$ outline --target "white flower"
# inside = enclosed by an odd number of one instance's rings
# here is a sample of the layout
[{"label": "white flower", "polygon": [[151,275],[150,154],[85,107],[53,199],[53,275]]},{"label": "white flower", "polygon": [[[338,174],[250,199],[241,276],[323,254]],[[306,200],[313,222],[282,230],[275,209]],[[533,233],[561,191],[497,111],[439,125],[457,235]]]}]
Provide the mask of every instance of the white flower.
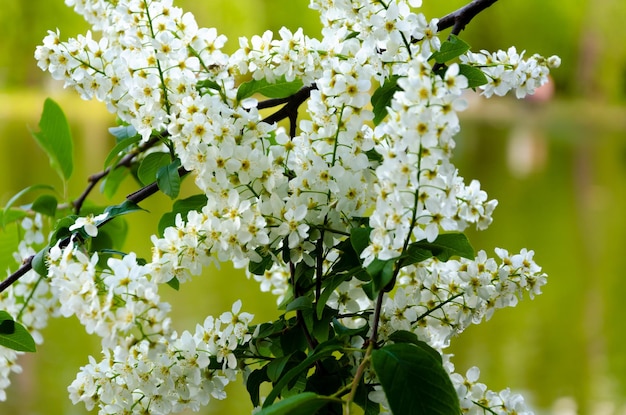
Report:
[{"label": "white flower", "polygon": [[92,237],[96,237],[98,233],[98,225],[102,223],[108,217],[108,213],[104,213],[96,216],[90,215],[85,217],[81,217],[77,218],[74,224],[70,226],[69,230],[72,231],[83,228],[85,232],[88,235]]}]

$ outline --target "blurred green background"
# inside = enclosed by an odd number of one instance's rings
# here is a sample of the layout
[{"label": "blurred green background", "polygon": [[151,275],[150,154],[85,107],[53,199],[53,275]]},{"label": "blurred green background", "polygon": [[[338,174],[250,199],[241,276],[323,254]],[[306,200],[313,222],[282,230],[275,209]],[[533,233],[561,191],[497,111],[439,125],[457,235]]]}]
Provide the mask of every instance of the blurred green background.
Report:
[{"label": "blurred green background", "polygon": [[[556,53],[563,59],[562,67],[554,72],[555,96],[544,102],[503,98],[473,101],[471,109],[464,113],[455,161],[466,179],[478,178],[491,197],[500,200],[493,225],[486,231],[469,235],[475,247],[492,253],[496,245],[513,251],[526,247],[536,250],[536,260],[550,276],[544,294],[532,301],[526,299],[513,309],[499,310],[491,321],[469,329],[453,343],[454,362],[461,373],[475,364],[481,368],[481,378],[494,391],[508,386],[523,393],[539,414],[626,415],[626,312],[622,303],[624,271],[620,262],[626,247],[626,106],[626,24],[626,4],[621,0],[502,0],[476,18],[461,35],[475,49],[506,49],[511,45],[548,56]],[[70,194],[76,195],[83,190],[88,175],[99,171],[114,139],[106,133],[113,120],[102,104],[82,102],[38,69],[31,55],[49,29],[60,28],[63,39],[84,32],[88,26],[59,0],[1,0],[0,19],[0,206],[23,187],[40,182],[60,186],[44,155],[31,138],[28,130],[36,130],[44,99],[49,96],[61,104],[69,118],[76,141],[75,156],[78,164],[70,185]],[[98,339],[88,337],[74,320],[53,320],[44,334],[46,340],[37,353],[21,359],[25,374],[13,376],[7,402],[0,403],[0,414],[85,414],[84,407],[71,405],[65,389],[89,354],[98,356]],[[229,50],[236,48],[238,36],[258,34],[267,29],[304,27],[307,34],[317,36],[320,30],[316,14],[306,8],[306,1],[278,0],[175,0],[175,4],[193,12],[201,26],[213,26],[229,37]],[[237,299],[242,297],[245,309],[255,313],[259,323],[275,316],[273,296],[259,293],[256,284],[225,265],[183,286],[180,293],[167,292],[163,294],[173,305],[177,329],[191,329],[207,315],[225,311]],[[155,232],[158,213],[170,209],[169,199],[156,196],[142,204],[153,213],[134,214],[127,248],[149,257],[150,242],[145,231]],[[212,403],[202,414],[246,414],[251,410],[243,386],[234,385],[228,389],[234,399]],[[439,17],[467,3],[463,0],[424,0],[427,17]],[[129,180],[119,197],[137,188]],[[186,192],[193,192],[193,184],[188,180]]]}]

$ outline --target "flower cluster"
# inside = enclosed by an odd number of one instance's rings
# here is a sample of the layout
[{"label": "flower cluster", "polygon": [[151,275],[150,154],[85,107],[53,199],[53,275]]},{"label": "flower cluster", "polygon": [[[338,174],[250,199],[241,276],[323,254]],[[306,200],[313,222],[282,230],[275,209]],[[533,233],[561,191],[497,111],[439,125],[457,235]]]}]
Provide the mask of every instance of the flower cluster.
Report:
[{"label": "flower cluster", "polygon": [[[99,407],[101,413],[170,413],[188,409],[197,410],[212,398],[223,399],[225,385],[233,380],[240,366],[241,349],[252,338],[248,326],[253,316],[240,312],[240,301],[218,318],[208,317],[194,332],[175,333],[168,315],[170,307],[158,294],[159,284],[176,279],[182,283],[214,261],[230,261],[240,268],[252,263],[266,267],[254,275],[262,291],[273,291],[280,300],[301,294],[293,287],[298,266],[314,270],[319,298],[323,279],[331,275],[345,253],[341,246],[356,228],[372,230],[356,260],[361,269],[385,261],[397,267],[394,291],[383,298],[377,336],[386,341],[398,330],[410,331],[439,351],[447,347],[452,336],[490,316],[495,309],[515,305],[522,293],[538,294],[547,279],[533,260],[532,250],[513,255],[497,249],[498,262],[481,251],[476,258],[442,261],[432,257],[401,268],[402,257],[413,242],[433,242],[444,232],[461,232],[471,225],[484,230],[491,222],[497,202],[489,199],[476,180],[467,184],[450,160],[460,126],[458,113],[467,106],[462,94],[471,85],[462,68],[481,70],[489,81],[481,87],[485,96],[502,95],[512,90],[521,98],[546,81],[550,67],[559,66],[558,58],[525,57],[515,50],[463,54],[460,63],[436,64],[431,57],[442,48],[435,21],[413,11],[422,1],[311,0],[311,7],[319,11],[324,26],[320,40],[287,29],[239,40],[239,49],[229,56],[221,51],[226,39],[214,29],[199,28],[192,15],[172,5],[172,0],[65,0],[98,31],[63,42],[58,31],[49,33],[35,53],[39,66],[88,99],[97,98],[146,140],[155,135],[163,139],[206,198],[206,205],[181,216],[159,237],[153,236],[152,260],[144,265],[133,253],[104,261],[73,239],[65,246],[52,246],[48,260],[49,286],[35,276],[22,280],[29,290],[15,287],[3,308],[12,311],[22,303],[50,310],[53,301],[63,316],[75,315],[89,332],[102,337],[103,360],[90,359],[70,388],[71,401]],[[355,328],[374,315],[375,304],[363,281],[352,274],[330,288],[325,304],[343,316],[345,325]],[[462,377],[446,362],[465,411],[483,408],[504,413],[523,413],[525,407],[518,395],[489,393],[473,371]],[[261,104],[256,97],[240,97],[242,79],[296,88],[294,94]],[[93,238],[105,216],[79,218],[69,230]],[[38,313],[19,313],[30,329],[39,329]],[[280,119],[280,112],[289,110],[296,96],[303,107],[300,121],[297,107]],[[275,101],[286,106],[272,116],[261,115]],[[380,389],[371,393],[373,402],[386,403]],[[41,244],[43,238],[35,232],[24,239]],[[0,367],[4,372],[14,360],[7,359]],[[277,123],[287,117],[289,128]],[[6,376],[0,371],[0,391]],[[33,254],[25,248],[20,259]]]},{"label": "flower cluster", "polygon": [[533,414],[526,405],[523,398],[520,394],[514,393],[508,388],[499,392],[495,392],[488,390],[485,384],[478,382],[480,371],[477,367],[473,367],[468,370],[464,376],[457,373],[451,374],[451,380],[457,391],[460,398],[461,406],[464,414],[475,415],[483,414],[486,412],[499,415],[509,414],[528,415]]},{"label": "flower cluster", "polygon": [[211,397],[222,400],[225,396],[224,386],[235,378],[238,370],[237,361],[233,353],[236,347],[250,339],[248,326],[253,316],[241,311],[241,301],[234,304],[232,311],[223,313],[219,318],[207,317],[203,325],[198,325],[194,334],[184,331],[180,336],[172,330],[169,315],[170,304],[160,301],[157,284],[150,276],[148,267],[138,264],[135,254],[130,254],[121,259],[109,258],[106,268],[99,270],[98,255],[87,256],[74,242],[64,248],[52,247],[49,257],[49,276],[53,292],[60,301],[60,312],[64,316],[76,315],[88,333],[94,333],[102,337],[103,359],[97,362],[93,357],[81,370],[69,389],[73,403],[84,402],[89,410],[98,404],[101,414],[131,413],[145,411],[157,414],[179,412],[186,408],[198,410],[201,405],[206,405]]},{"label": "flower cluster", "polygon": [[73,88],[85,99],[95,98],[106,103],[108,109],[124,121],[132,125],[147,140],[154,130],[164,130],[169,123],[169,117],[174,106],[195,89],[199,81],[217,78],[227,61],[227,56],[220,51],[226,37],[218,36],[215,29],[199,29],[193,16],[172,5],[172,1],[149,1],[137,0],[114,2],[103,0],[90,1],[67,1],[93,25],[94,30],[101,32],[100,39],[96,41],[91,32],[63,43],[59,38],[59,32],[50,31],[35,53],[39,67],[50,72],[53,78],[65,81],[65,86]]},{"label": "flower cluster", "polygon": [[443,262],[434,258],[403,269],[399,275],[398,288],[393,297],[387,299],[383,305],[381,323],[381,335],[385,336],[399,330],[414,331],[418,337],[441,351],[448,346],[451,338],[461,333],[471,324],[478,324],[484,319],[490,319],[496,309],[515,306],[524,293],[528,292],[531,297],[541,292],[541,288],[547,281],[547,276],[533,260],[533,251],[522,250],[519,254],[511,255],[505,250],[495,249],[501,263],[492,258],[488,258],[484,251],[480,251],[474,260],[464,259]]},{"label": "flower cluster", "polygon": [[[57,315],[58,299],[52,295],[48,280],[31,270],[21,277],[4,296],[0,297],[0,309],[6,312],[21,323],[32,335],[36,344],[43,344],[43,338],[40,331],[47,326],[49,317]],[[45,240],[42,232],[43,226],[41,214],[37,214],[32,217],[26,217],[20,221],[20,227],[23,232],[23,237],[14,256],[16,263],[22,264],[36,253],[35,249]],[[5,389],[10,385],[9,376],[11,372],[19,373],[23,370],[17,362],[20,353],[5,347],[0,347],[0,401],[6,400],[6,394]]]},{"label": "flower cluster", "polygon": [[253,316],[240,310],[242,303],[238,301],[233,306],[232,311],[223,313],[219,318],[207,317],[202,325],[198,324],[194,333],[186,331],[179,335],[175,332],[156,337],[151,336],[138,342],[104,349],[103,359],[99,362],[90,356],[89,363],[83,367],[68,389],[73,403],[83,402],[89,411],[97,405],[100,409],[99,414],[128,414],[139,413],[162,414],[176,413],[189,409],[195,411],[208,404],[211,398],[223,399],[227,396],[223,388],[236,378],[238,372],[237,359],[233,353],[237,346],[249,340],[248,326]]},{"label": "flower cluster", "polygon": [[489,97],[495,95],[502,96],[514,89],[517,98],[523,98],[527,95],[533,93],[535,89],[547,81],[550,68],[558,68],[561,62],[559,57],[553,56],[547,59],[536,54],[524,60],[524,52],[518,53],[515,47],[511,47],[506,51],[501,50],[493,53],[484,50],[479,53],[469,52],[461,59],[465,62],[480,66],[488,78],[488,84],[481,86],[483,95]]},{"label": "flower cluster", "polygon": [[64,248],[57,246],[50,249],[48,265],[48,275],[54,295],[60,300],[60,313],[65,317],[75,315],[89,334],[94,333],[102,338],[103,347],[112,348],[120,344],[133,341],[127,336],[135,334],[133,330],[138,330],[144,337],[168,335],[170,331],[170,320],[167,316],[171,305],[160,301],[157,284],[150,279],[146,267],[138,264],[134,252],[121,259],[111,258],[107,260],[107,268],[100,270],[98,266],[99,258],[97,253],[89,256],[77,245],[72,242]]}]

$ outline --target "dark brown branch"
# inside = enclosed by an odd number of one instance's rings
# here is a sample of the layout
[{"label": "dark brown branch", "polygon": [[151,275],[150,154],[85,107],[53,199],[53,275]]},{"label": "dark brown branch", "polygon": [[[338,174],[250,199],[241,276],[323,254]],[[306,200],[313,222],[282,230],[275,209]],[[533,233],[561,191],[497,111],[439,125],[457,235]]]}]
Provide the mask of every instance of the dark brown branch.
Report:
[{"label": "dark brown branch", "polygon": [[0,293],[2,292],[24,275],[32,269],[32,262],[34,255],[25,259],[22,266],[14,273],[8,277],[0,283]]},{"label": "dark brown branch", "polygon": [[[317,86],[314,84],[301,88],[299,91],[289,97],[288,98],[285,105],[281,109],[261,121],[271,124],[278,122],[288,117],[292,123],[297,116],[299,106],[309,98],[312,90],[316,90]],[[280,105],[280,103],[274,103],[270,105],[267,104],[268,101],[259,103],[259,108],[266,108],[270,106]],[[276,101],[278,100],[269,100],[269,102]],[[292,125],[291,131],[295,129]]]},{"label": "dark brown branch", "polygon": [[451,34],[458,35],[473,18],[481,12],[495,3],[498,0],[473,0],[472,2],[461,8],[441,18],[438,23],[438,31],[444,30],[452,26]]}]

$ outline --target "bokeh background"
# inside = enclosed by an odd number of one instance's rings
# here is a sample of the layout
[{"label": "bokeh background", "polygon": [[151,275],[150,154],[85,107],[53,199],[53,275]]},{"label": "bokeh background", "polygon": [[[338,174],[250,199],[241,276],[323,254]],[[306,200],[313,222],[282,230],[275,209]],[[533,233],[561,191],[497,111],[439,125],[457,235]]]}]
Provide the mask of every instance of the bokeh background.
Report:
[{"label": "bokeh background", "polygon": [[[491,197],[500,200],[493,225],[486,231],[469,235],[475,247],[492,253],[496,246],[516,251],[524,247],[535,250],[535,258],[550,276],[544,294],[533,300],[526,299],[513,309],[499,310],[489,322],[470,328],[452,343],[458,370],[462,372],[474,365],[481,367],[481,378],[493,390],[509,387],[524,394],[538,414],[625,415],[626,411],[626,311],[623,303],[626,275],[621,261],[626,255],[626,45],[626,3],[622,0],[502,0],[476,18],[461,35],[475,49],[502,50],[514,45],[531,53],[562,56],[562,67],[553,73],[554,93],[546,93],[543,99],[519,101],[509,98],[482,99],[471,96],[472,108],[464,113],[455,161],[465,178],[478,178]],[[83,190],[88,175],[99,171],[115,139],[106,132],[115,120],[99,102],[86,103],[64,90],[36,67],[32,54],[48,29],[60,28],[64,38],[84,32],[88,26],[59,0],[1,0],[0,15],[0,206],[24,187],[38,182],[60,186],[45,156],[32,139],[46,96],[60,102],[72,124],[77,165],[68,191],[74,196]],[[98,339],[87,337],[79,324],[71,320],[52,320],[39,351],[20,360],[25,373],[13,377],[7,402],[0,403],[0,414],[85,414],[84,407],[71,405],[65,389],[89,354],[99,354]],[[175,4],[193,12],[201,26],[213,26],[229,37],[230,51],[237,47],[237,38],[287,26],[293,30],[302,25],[308,35],[317,36],[320,28],[316,14],[307,8],[306,0],[174,0]],[[176,327],[191,330],[208,314],[219,314],[240,297],[259,323],[275,317],[274,298],[260,292],[243,274],[225,265],[183,286],[178,294],[166,289],[163,295],[173,304]],[[127,247],[149,257],[150,243],[146,233],[155,233],[159,214],[172,206],[167,198],[157,196],[143,203],[153,214],[134,213]],[[209,405],[202,414],[247,414],[251,409],[244,388],[238,384],[227,389],[233,399]],[[464,4],[466,0],[424,0],[427,17],[440,17]],[[130,180],[119,194],[119,198],[137,188]],[[193,184],[187,180],[185,192],[193,193]],[[108,203],[101,195],[96,202]]]}]

